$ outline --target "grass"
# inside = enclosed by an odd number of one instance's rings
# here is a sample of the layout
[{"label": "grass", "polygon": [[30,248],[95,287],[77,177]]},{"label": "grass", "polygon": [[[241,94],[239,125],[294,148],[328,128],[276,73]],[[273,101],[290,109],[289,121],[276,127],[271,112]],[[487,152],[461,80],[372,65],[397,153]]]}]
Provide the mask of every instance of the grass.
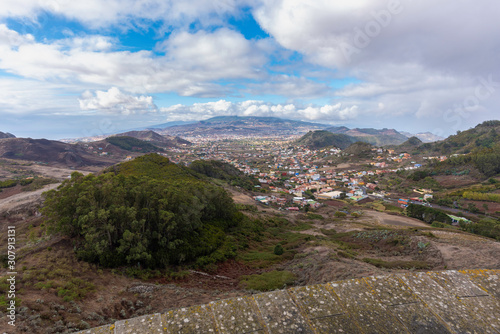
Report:
[{"label": "grass", "polygon": [[273,271],[267,272],[257,275],[248,275],[242,276],[241,284],[247,289],[262,291],[268,291],[272,290],[281,289],[289,285],[293,284],[296,278],[292,272],[286,271]]},{"label": "grass", "polygon": [[425,261],[404,261],[400,260],[394,261],[385,261],[380,259],[364,258],[361,260],[370,264],[380,268],[393,269],[397,268],[404,269],[429,269],[431,266]]},{"label": "grass", "polygon": [[325,218],[322,215],[313,213],[307,213],[307,218],[310,219],[317,219],[322,220]]}]

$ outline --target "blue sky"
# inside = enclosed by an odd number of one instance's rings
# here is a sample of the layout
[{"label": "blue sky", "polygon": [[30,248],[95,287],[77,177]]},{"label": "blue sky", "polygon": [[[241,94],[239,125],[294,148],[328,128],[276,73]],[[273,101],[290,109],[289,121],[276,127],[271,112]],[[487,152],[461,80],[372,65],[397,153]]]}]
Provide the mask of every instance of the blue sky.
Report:
[{"label": "blue sky", "polygon": [[95,135],[179,120],[200,120],[221,115],[247,115],[272,116],[354,127],[394,128],[415,133],[429,131],[444,136],[469,128],[487,119],[497,119],[500,102],[500,66],[497,60],[500,49],[500,24],[496,16],[500,9],[498,1],[442,0],[439,6],[429,0],[354,0],[347,2],[324,0],[219,0],[212,1],[142,0],[4,0],[0,9],[0,130],[21,137],[71,138]]}]

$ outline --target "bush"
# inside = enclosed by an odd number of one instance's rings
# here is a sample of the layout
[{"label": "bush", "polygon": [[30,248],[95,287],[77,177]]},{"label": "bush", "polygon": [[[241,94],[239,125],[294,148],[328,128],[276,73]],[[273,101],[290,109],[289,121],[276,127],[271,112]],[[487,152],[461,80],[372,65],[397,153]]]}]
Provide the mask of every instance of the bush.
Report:
[{"label": "bush", "polygon": [[277,255],[282,255],[284,252],[284,250],[281,244],[279,244],[275,246],[274,250],[274,254]]},{"label": "bush", "polygon": [[339,218],[341,217],[345,217],[348,215],[344,212],[338,211],[336,211],[334,215],[334,216]]},{"label": "bush", "polygon": [[242,276],[242,283],[245,287],[247,289],[262,291],[268,291],[272,290],[281,289],[289,285],[293,284],[296,278],[294,274],[288,271],[272,271],[270,272],[266,272],[259,275],[248,275]]}]

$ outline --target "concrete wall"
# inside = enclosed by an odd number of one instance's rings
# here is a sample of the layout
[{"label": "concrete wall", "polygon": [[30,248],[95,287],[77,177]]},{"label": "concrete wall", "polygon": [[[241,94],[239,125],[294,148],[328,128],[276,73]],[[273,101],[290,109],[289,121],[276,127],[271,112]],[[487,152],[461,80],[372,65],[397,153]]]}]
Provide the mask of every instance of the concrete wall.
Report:
[{"label": "concrete wall", "polygon": [[172,310],[162,314],[155,314],[119,321],[114,324],[79,332],[87,334],[158,333],[164,334],[225,333],[292,333],[392,333],[396,334],[405,333],[500,333],[500,270],[466,270],[400,274],[340,281],[317,285],[299,287],[213,302],[204,305]]}]

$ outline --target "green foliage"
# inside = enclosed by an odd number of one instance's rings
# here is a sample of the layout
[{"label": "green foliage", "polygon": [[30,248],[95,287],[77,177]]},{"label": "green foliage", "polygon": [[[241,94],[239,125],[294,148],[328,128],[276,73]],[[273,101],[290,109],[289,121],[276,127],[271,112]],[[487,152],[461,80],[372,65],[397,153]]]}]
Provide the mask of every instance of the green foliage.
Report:
[{"label": "green foliage", "polygon": [[283,249],[282,245],[279,244],[275,246],[274,250],[274,254],[277,255],[282,255],[284,253],[284,249]]},{"label": "green foliage", "polygon": [[239,170],[233,166],[227,163],[221,161],[211,160],[197,160],[192,162],[189,166],[190,169],[200,174],[205,175],[209,177],[224,180],[229,182],[233,186],[237,186],[249,190],[253,190],[254,186],[258,184],[257,180],[247,176]]},{"label": "green foliage", "polygon": [[[46,192],[44,212],[52,227],[76,239],[75,249],[78,257],[86,261],[98,263],[104,266],[134,265],[138,263],[147,268],[162,268],[169,264],[192,261],[201,256],[209,255],[217,250],[225,241],[225,232],[238,223],[235,206],[230,196],[221,188],[197,179],[180,167],[170,163],[167,159],[154,154],[144,156],[110,170],[115,171],[96,176],[91,174],[86,177],[76,172],[55,191]],[[170,178],[173,174],[179,178]]]},{"label": "green foliage", "polygon": [[407,208],[407,216],[419,219],[430,224],[431,222],[436,221],[444,223],[451,224],[451,218],[449,217],[443,212],[439,210],[432,208],[414,204],[409,204]]},{"label": "green foliage", "polygon": [[296,278],[292,272],[286,271],[276,271],[266,272],[259,275],[246,275],[242,276],[242,284],[248,289],[262,291],[268,291],[272,290],[281,289],[289,285],[293,284]]},{"label": "green foliage", "polygon": [[296,145],[301,145],[306,146],[313,149],[318,149],[326,147],[331,146],[337,147],[341,149],[345,149],[354,142],[356,141],[354,138],[344,134],[335,134],[328,131],[322,130],[316,131],[310,131],[302,137],[296,142]]},{"label": "green foliage", "polygon": [[308,220],[309,219],[316,219],[323,220],[324,218],[321,214],[309,213],[307,215]]},{"label": "green foliage", "polygon": [[466,199],[482,201],[500,202],[500,194],[493,194],[483,193],[479,192],[465,191],[462,196]]},{"label": "green foliage", "polygon": [[57,292],[58,296],[63,298],[64,301],[68,302],[76,300],[80,300],[86,297],[88,293],[95,291],[95,285],[82,279],[78,278],[72,278],[70,281],[65,283],[64,285],[57,288]]},{"label": "green foliage", "polygon": [[[34,178],[36,179],[22,180],[21,181],[21,185],[23,185],[22,191],[34,191],[40,189],[49,184],[57,183],[60,182],[55,179],[51,178]],[[32,181],[30,182],[25,184],[23,184],[23,181]]]},{"label": "green foliage", "polygon": [[8,188],[16,186],[18,183],[18,181],[16,180],[6,180],[4,181],[0,181],[0,189],[3,188]]},{"label": "green foliage", "polygon": [[127,136],[115,136],[106,138],[107,142],[120,148],[124,150],[136,152],[140,152],[144,153],[162,151],[162,149],[148,142],[135,138]]},{"label": "green foliage", "polygon": [[495,239],[500,241],[500,221],[495,219],[487,218],[488,219],[483,219],[476,223],[473,222],[471,223],[460,222],[460,227],[465,231],[476,234]]},{"label": "green foliage", "polygon": [[340,211],[336,211],[334,214],[334,216],[339,218],[341,217],[345,217],[348,215],[344,212]]}]

